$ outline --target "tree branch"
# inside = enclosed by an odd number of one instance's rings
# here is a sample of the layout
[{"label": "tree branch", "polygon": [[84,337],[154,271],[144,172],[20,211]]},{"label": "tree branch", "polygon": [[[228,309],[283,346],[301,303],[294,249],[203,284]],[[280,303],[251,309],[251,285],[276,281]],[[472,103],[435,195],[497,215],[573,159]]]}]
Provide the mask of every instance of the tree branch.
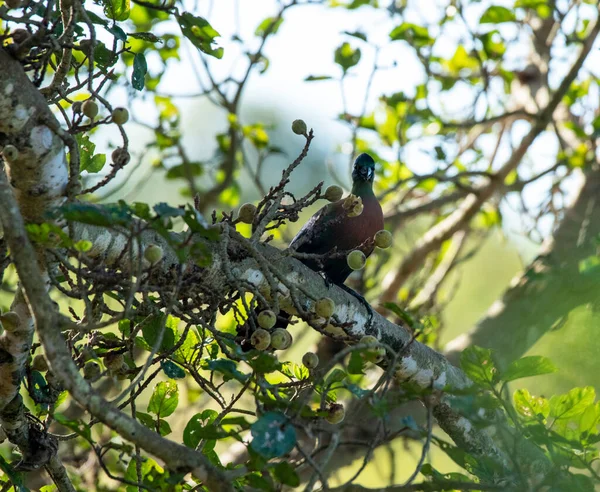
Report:
[{"label": "tree branch", "polygon": [[467,196],[456,211],[430,229],[419,239],[411,252],[404,258],[393,279],[381,296],[382,302],[393,301],[396,297],[399,290],[413,272],[417,270],[429,254],[437,249],[456,232],[464,227],[479,211],[484,203],[504,185],[504,181],[508,174],[518,166],[532,143],[551,121],[554,112],[579,72],[593,45],[600,31],[600,19],[598,19],[582,46],[582,50],[576,60],[547,105],[539,114],[531,128],[506,162],[497,172],[492,180],[474,193]]}]

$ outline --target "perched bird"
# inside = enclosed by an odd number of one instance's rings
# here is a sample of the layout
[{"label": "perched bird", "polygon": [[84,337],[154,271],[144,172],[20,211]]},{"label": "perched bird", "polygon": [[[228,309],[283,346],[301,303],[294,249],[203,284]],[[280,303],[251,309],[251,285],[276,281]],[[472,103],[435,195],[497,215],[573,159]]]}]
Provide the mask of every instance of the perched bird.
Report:
[{"label": "perched bird", "polygon": [[[353,294],[368,306],[363,297],[343,284],[352,271],[347,262],[345,255],[333,255],[328,258],[327,254],[335,249],[338,254],[360,248],[367,258],[374,250],[374,242],[368,242],[376,233],[384,228],[383,211],[373,191],[373,184],[375,172],[375,162],[369,154],[363,153],[356,158],[353,167],[352,176],[353,184],[351,193],[362,200],[362,211],[358,216],[352,213],[343,205],[347,202],[345,198],[329,204],[317,211],[301,229],[291,242],[289,248],[298,252],[325,256],[320,260],[309,258],[299,259],[308,267],[322,274],[326,282],[334,284]],[[276,326],[286,328],[290,317],[286,312],[280,312]],[[247,339],[242,342],[243,349],[250,349],[248,328],[246,325],[237,331]]]},{"label": "perched bird", "polygon": [[[370,155],[363,153],[357,157],[354,163],[352,175],[353,183],[351,193],[362,200],[363,209],[359,216],[351,216],[344,207],[345,199],[326,205],[313,215],[292,240],[289,247],[300,253],[325,254],[336,248],[338,252],[350,251],[356,249],[369,239],[373,238],[376,233],[384,227],[383,214],[382,209],[373,191],[375,164]],[[322,272],[326,280],[337,285],[342,285],[353,270],[348,265],[345,256],[335,256],[331,258],[326,258],[320,263],[310,259],[300,260],[313,270]],[[362,248],[363,253],[368,257],[374,249],[374,244],[372,243]]]}]

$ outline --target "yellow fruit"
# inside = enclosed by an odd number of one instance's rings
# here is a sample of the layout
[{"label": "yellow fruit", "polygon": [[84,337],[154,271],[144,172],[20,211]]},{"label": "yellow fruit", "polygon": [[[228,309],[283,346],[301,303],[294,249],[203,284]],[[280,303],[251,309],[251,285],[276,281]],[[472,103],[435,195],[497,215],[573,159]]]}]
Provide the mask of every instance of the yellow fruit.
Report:
[{"label": "yellow fruit", "polygon": [[9,332],[13,332],[19,328],[21,324],[21,320],[19,316],[16,312],[10,311],[0,315],[0,322],[5,330]]},{"label": "yellow fruit", "polygon": [[302,120],[298,119],[293,121],[292,126],[292,130],[295,134],[300,135],[306,135],[307,131],[307,127],[306,123]]},{"label": "yellow fruit", "polygon": [[378,341],[376,337],[370,335],[366,335],[361,338],[359,342],[361,344],[375,345],[372,349],[366,350],[361,354],[366,361],[376,363],[381,362],[385,356],[386,352],[384,347],[378,346]]},{"label": "yellow fruit", "polygon": [[261,328],[268,329],[272,329],[275,324],[277,319],[275,313],[270,310],[265,310],[260,312],[258,316],[258,323]]},{"label": "yellow fruit", "polygon": [[115,108],[112,113],[112,118],[113,122],[119,125],[123,125],[124,124],[128,121],[129,117],[129,113],[127,109],[126,108],[118,107],[120,108]]},{"label": "yellow fruit", "polygon": [[286,330],[282,328],[276,328],[271,335],[271,347],[277,350],[284,350],[290,347],[292,343],[293,339],[291,334]]},{"label": "yellow fruit", "polygon": [[306,352],[302,358],[302,364],[309,369],[314,369],[318,366],[319,362],[319,358],[317,354],[310,352]]},{"label": "yellow fruit", "polygon": [[326,190],[324,196],[328,201],[333,202],[339,201],[342,197],[343,193],[343,191],[341,187],[336,185],[330,185]]},{"label": "yellow fruit", "polygon": [[345,417],[345,410],[343,404],[334,403],[329,406],[327,411],[327,415],[325,418],[329,423],[333,424],[337,424],[343,421]]},{"label": "yellow fruit", "polygon": [[85,364],[83,370],[84,374],[84,378],[89,381],[93,381],[99,377],[101,373],[101,369],[99,364],[94,361],[90,361]]},{"label": "yellow fruit", "polygon": [[85,101],[82,105],[82,111],[84,115],[91,119],[95,118],[97,115],[99,110],[98,105],[94,100],[89,99]]},{"label": "yellow fruit", "polygon": [[163,255],[163,248],[155,244],[151,244],[144,250],[144,258],[153,265],[157,263],[162,259]]},{"label": "yellow fruit", "polygon": [[389,248],[392,244],[392,235],[389,231],[381,230],[376,233],[375,238],[375,245],[381,249],[385,249]]},{"label": "yellow fruit", "polygon": [[269,332],[264,329],[260,328],[252,333],[250,341],[256,350],[262,351],[267,349],[271,343],[271,336]]},{"label": "yellow fruit", "polygon": [[2,155],[3,159],[9,162],[11,162],[17,159],[19,155],[19,153],[18,149],[14,146],[9,144],[9,145],[4,146],[2,150]]},{"label": "yellow fruit", "polygon": [[356,195],[350,194],[345,199],[343,203],[343,209],[347,211],[349,213],[353,211],[359,204],[362,205],[362,199]]},{"label": "yellow fruit", "polygon": [[359,250],[352,250],[347,256],[347,263],[349,267],[353,270],[359,270],[365,267],[366,262],[366,258],[363,252]]},{"label": "yellow fruit", "polygon": [[252,224],[256,214],[257,208],[254,204],[250,203],[246,203],[241,206],[238,213],[238,217],[241,222],[249,224]]},{"label": "yellow fruit", "polygon": [[348,217],[356,217],[361,215],[363,211],[364,207],[362,203],[357,203],[348,213]]},{"label": "yellow fruit", "polygon": [[318,300],[315,305],[315,311],[318,316],[324,318],[329,318],[333,315],[335,308],[335,302],[331,299],[326,297]]},{"label": "yellow fruit", "polygon": [[359,342],[360,344],[364,344],[373,345],[378,344],[378,339],[374,336],[370,335],[366,335],[362,337]]},{"label": "yellow fruit", "polygon": [[122,354],[110,353],[104,356],[103,360],[105,365],[108,370],[115,372],[120,371],[124,363],[124,358]]},{"label": "yellow fruit", "polygon": [[31,364],[31,368],[36,371],[40,372],[44,372],[48,371],[49,367],[47,362],[44,356],[40,354],[35,356]]}]

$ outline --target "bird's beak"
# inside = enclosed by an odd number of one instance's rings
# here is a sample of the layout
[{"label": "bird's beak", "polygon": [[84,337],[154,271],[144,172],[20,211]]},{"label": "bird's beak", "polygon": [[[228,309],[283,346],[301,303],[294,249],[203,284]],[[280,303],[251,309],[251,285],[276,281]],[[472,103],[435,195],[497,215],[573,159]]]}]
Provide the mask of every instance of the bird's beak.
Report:
[{"label": "bird's beak", "polygon": [[374,173],[374,169],[373,169],[369,167],[362,167],[358,169],[358,174],[361,179],[365,181],[370,181],[373,177]]}]

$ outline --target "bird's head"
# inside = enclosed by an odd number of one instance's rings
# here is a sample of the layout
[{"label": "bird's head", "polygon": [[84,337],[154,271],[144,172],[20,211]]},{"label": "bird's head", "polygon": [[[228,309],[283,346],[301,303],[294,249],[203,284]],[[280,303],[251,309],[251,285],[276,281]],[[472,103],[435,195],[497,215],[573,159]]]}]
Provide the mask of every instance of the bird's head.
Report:
[{"label": "bird's head", "polygon": [[375,163],[373,159],[370,155],[366,153],[361,153],[356,159],[353,167],[352,178],[354,182],[359,181],[363,181],[371,183],[373,182],[375,173]]}]

